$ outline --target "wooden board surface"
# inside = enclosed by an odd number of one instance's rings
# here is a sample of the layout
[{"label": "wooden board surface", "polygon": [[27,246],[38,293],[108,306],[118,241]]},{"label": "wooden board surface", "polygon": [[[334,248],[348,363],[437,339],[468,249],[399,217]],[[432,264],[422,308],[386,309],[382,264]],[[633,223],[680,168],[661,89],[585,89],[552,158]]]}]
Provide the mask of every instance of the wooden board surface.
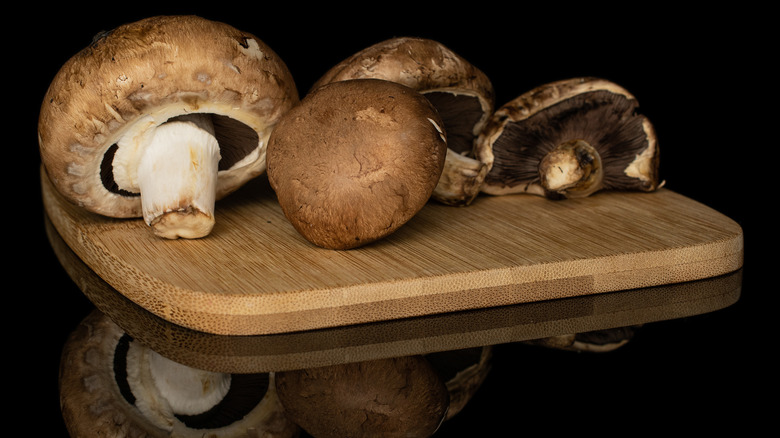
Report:
[{"label": "wooden board surface", "polygon": [[234,335],[283,333],[602,293],[709,278],[740,269],[743,259],[743,235],[738,224],[708,207],[665,188],[654,193],[601,193],[582,200],[552,201],[529,195],[478,198],[470,207],[456,208],[430,202],[417,216],[390,237],[363,248],[338,252],[314,247],[297,234],[281,212],[265,179],[261,177],[217,204],[217,223],[212,234],[205,239],[168,241],[154,237],[141,220],[117,220],[94,215],[62,200],[42,172],[43,203],[51,222],[72,250],[112,287],[143,308],[172,323],[208,333]]},{"label": "wooden board surface", "polygon": [[733,305],[741,295],[742,269],[712,278],[643,288],[463,311],[290,333],[242,336],[227,336],[192,330],[162,319],[132,302],[103,280],[76,255],[47,219],[45,226],[49,241],[59,261],[78,287],[95,306],[95,312],[100,312],[136,340],[175,362],[196,368],[218,372],[241,373],[254,373],[308,368],[387,358],[426,354],[525,341],[591,331],[634,326],[708,313]]}]

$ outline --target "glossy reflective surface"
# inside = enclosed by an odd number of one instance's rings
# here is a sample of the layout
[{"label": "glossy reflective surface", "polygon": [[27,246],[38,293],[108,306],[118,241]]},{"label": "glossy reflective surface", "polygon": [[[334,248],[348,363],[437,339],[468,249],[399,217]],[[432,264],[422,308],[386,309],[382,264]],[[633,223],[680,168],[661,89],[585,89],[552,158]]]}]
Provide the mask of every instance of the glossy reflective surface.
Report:
[{"label": "glossy reflective surface", "polygon": [[289,370],[368,360],[534,340],[542,338],[643,324],[692,316],[719,310],[737,302],[741,293],[742,271],[699,281],[593,295],[374,323],[274,335],[234,336],[217,335],[191,330],[163,320],[130,301],[95,274],[64,243],[52,227],[47,227],[52,245],[62,264],[90,301],[128,333],[164,356],[192,367],[222,372],[263,372]]},{"label": "glossy reflective surface", "polygon": [[[496,404],[507,409],[506,400],[486,400],[487,394],[504,386],[525,388],[524,379],[536,398],[552,397],[547,388],[562,392],[568,384],[594,391],[588,397],[602,398],[604,389],[626,391],[629,385],[636,385],[625,360],[634,361],[625,352],[637,353],[635,343],[646,344],[658,327],[728,308],[739,300],[742,287],[742,271],[701,281],[449,314],[278,335],[242,336],[215,335],[186,329],[159,318],[129,301],[92,272],[64,243],[50,225],[47,230],[53,248],[64,268],[83,293],[96,307],[96,311],[107,315],[137,342],[168,358],[186,366],[220,373],[261,374],[328,366],[339,366],[408,356],[427,355],[431,357],[449,352],[477,347],[491,347],[489,367],[482,382],[453,417],[443,423],[438,434],[457,433],[463,430],[457,425],[488,409],[495,414]],[[632,328],[627,343],[608,352],[597,353],[568,351],[537,342],[577,333],[624,328]],[[651,378],[643,377],[633,391],[648,391],[646,385],[669,372],[690,373],[689,364],[669,364],[678,370],[669,368]],[[575,398],[585,396],[581,390],[574,389]],[[533,402],[524,409],[538,409],[537,402]],[[645,369],[646,363],[636,363],[636,370]],[[499,382],[516,375],[519,381]],[[77,396],[64,392],[65,401]],[[549,382],[537,380],[546,375]],[[545,361],[550,361],[541,369],[537,368]],[[615,362],[604,361],[615,356]],[[595,373],[594,367],[604,367]],[[63,367],[70,373],[74,368]]]}]

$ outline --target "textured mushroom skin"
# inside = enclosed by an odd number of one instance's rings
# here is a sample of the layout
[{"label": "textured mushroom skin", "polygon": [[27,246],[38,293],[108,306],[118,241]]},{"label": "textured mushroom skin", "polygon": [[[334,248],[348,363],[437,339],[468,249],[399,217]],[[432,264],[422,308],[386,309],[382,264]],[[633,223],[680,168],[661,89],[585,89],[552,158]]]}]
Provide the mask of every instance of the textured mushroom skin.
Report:
[{"label": "textured mushroom skin", "polygon": [[100,173],[103,158],[122,135],[132,129],[135,123],[162,123],[169,118],[186,113],[203,112],[234,118],[257,132],[256,146],[251,156],[234,165],[235,172],[220,171],[217,200],[266,170],[264,147],[271,128],[282,114],[299,100],[292,76],[277,54],[256,37],[225,24],[191,16],[159,16],[124,25],[103,35],[67,61],[53,79],[42,103],[38,127],[40,153],[48,176],[65,197],[91,211],[112,217],[138,217],[142,214],[140,198],[106,188]]},{"label": "textured mushroom skin", "polygon": [[396,83],[374,79],[340,81],[325,85],[312,92],[284,116],[272,133],[267,150],[268,177],[284,213],[296,229],[308,240],[316,245],[331,249],[351,249],[380,239],[392,233],[414,216],[429,200],[443,169],[447,149],[438,114],[427,99],[412,89]]},{"label": "textured mushroom skin", "polygon": [[399,83],[415,90],[426,96],[434,105],[440,113],[447,136],[449,152],[442,178],[433,194],[434,199],[449,205],[468,205],[479,192],[479,188],[488,170],[488,165],[475,159],[475,140],[494,110],[495,93],[491,82],[485,73],[449,48],[434,40],[410,37],[399,37],[383,41],[363,49],[332,67],[315,83],[312,89],[337,81],[372,78]]},{"label": "textured mushroom skin", "polygon": [[280,372],[276,374],[277,393],[286,411],[296,423],[309,433],[320,438],[379,437],[429,437],[436,431],[445,417],[449,403],[449,395],[445,384],[426,360],[420,356],[408,356],[399,358],[383,359],[302,370]]},{"label": "textured mushroom skin", "polygon": [[399,83],[422,93],[451,89],[455,89],[462,93],[480,96],[485,105],[492,106],[495,97],[491,82],[485,74],[453,51],[437,42],[423,38],[399,37],[378,43],[356,53],[332,67],[311,87],[312,91],[327,83],[344,80],[374,78]]},{"label": "textured mushroom skin", "polygon": [[[546,154],[562,142],[577,139],[584,140],[595,146],[608,141],[618,145],[638,142],[643,144],[640,149],[633,148],[628,152],[617,145],[601,153],[605,171],[601,189],[652,191],[659,187],[658,165],[659,157],[655,131],[648,118],[636,112],[638,105],[633,95],[615,83],[597,78],[575,78],[544,85],[528,92],[507,103],[496,111],[479,137],[481,160],[490,163],[491,170],[486,177],[482,189],[484,193],[498,195],[510,193],[528,193],[556,198],[554,193],[547,193],[540,183],[538,165]],[[581,108],[602,109],[599,119],[581,116]],[[607,109],[606,102],[616,100],[618,105]],[[525,127],[519,128],[521,122]]]}]

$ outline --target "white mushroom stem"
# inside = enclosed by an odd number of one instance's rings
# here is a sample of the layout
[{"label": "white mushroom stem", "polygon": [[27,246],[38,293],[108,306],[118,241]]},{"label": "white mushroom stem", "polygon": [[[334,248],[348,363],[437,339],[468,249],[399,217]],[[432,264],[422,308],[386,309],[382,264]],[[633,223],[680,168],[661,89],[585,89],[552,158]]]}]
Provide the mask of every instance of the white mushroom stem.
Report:
[{"label": "white mushroom stem", "polygon": [[204,237],[210,233],[215,222],[214,215],[218,167],[220,156],[219,145],[213,133],[210,117],[201,113],[179,117],[155,127],[152,133],[142,136],[145,140],[139,151],[136,179],[141,196],[144,220],[160,236],[171,239]]},{"label": "white mushroom stem", "polygon": [[568,197],[585,197],[600,189],[603,181],[603,168],[600,155],[593,146],[583,140],[575,139],[561,144],[546,155],[542,160],[539,166],[539,170],[541,183],[545,190],[562,194]]},{"label": "white mushroom stem", "polygon": [[136,399],[136,406],[147,419],[163,430],[173,430],[177,422],[175,415],[195,415],[208,411],[219,403],[228,393],[231,382],[230,374],[211,372],[188,367],[170,360],[148,348],[132,343],[128,353],[128,383]]},{"label": "white mushroom stem", "polygon": [[448,147],[444,168],[437,185],[433,193],[433,198],[444,204],[451,205],[466,206],[470,204],[479,192],[482,184],[489,170],[487,164],[478,160],[456,152]]},{"label": "white mushroom stem", "polygon": [[169,404],[173,412],[177,414],[194,415],[205,412],[217,405],[226,395],[230,387],[231,378],[230,374],[211,372],[192,368],[172,361],[154,352],[149,353],[149,363],[150,373],[157,389]]}]

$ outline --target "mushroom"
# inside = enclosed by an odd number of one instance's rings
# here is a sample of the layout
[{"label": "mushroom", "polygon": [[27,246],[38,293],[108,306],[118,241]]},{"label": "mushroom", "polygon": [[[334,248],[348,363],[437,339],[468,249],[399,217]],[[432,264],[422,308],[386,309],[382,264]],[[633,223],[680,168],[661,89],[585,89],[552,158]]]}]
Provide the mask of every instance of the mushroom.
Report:
[{"label": "mushroom", "polygon": [[630,342],[642,325],[638,325],[596,330],[587,332],[575,333],[554,336],[523,342],[529,345],[539,346],[557,350],[581,352],[590,352],[601,353],[614,351]]},{"label": "mushroom", "polygon": [[254,35],[240,31],[226,24],[192,16],[158,16],[123,25],[100,36],[65,63],[52,80],[41,106],[38,128],[40,152],[43,164],[52,183],[66,198],[92,212],[115,218],[143,218],[156,234],[166,238],[199,238],[209,234],[214,224],[214,203],[265,171],[265,147],[271,130],[282,114],[299,101],[297,91],[290,73],[280,57]]},{"label": "mushroom", "polygon": [[484,193],[495,195],[518,193],[530,193],[556,199],[588,196],[600,190],[652,191],[660,187],[658,171],[659,153],[655,131],[647,117],[637,113],[638,103],[634,96],[617,84],[604,79],[585,77],[552,82],[525,93],[504,105],[495,112],[478,139],[481,160],[489,164],[490,170],[481,188]]},{"label": "mushroom", "polygon": [[101,312],[95,310],[87,316],[69,336],[64,347],[60,367],[60,399],[63,418],[70,435],[75,437],[136,436],[199,438],[206,436],[232,437],[263,436],[280,438],[297,437],[301,429],[287,418],[276,392],[274,373],[230,374],[190,368],[162,356],[135,340]]},{"label": "mushroom", "polygon": [[449,394],[449,404],[445,421],[451,419],[457,414],[461,412],[476,393],[488,375],[491,368],[493,346],[488,346],[468,348],[464,349],[429,353],[424,356],[445,383]]},{"label": "mushroom", "polygon": [[477,194],[488,169],[486,164],[478,160],[475,151],[475,140],[494,110],[495,94],[489,78],[479,69],[439,42],[424,38],[398,37],[379,42],[356,53],[331,68],[313,85],[312,90],[326,83],[344,80],[371,78],[387,80],[403,84],[419,92],[428,98],[439,111],[447,134],[448,148],[444,170],[432,197],[446,205],[469,205]]},{"label": "mushroom", "polygon": [[357,79],[326,84],[310,92],[298,105],[283,116],[272,133],[267,148],[267,175],[284,214],[301,235],[315,245],[330,249],[349,249],[362,246],[391,234],[413,217],[429,200],[443,170],[447,147],[440,117],[428,100],[415,90],[397,83],[376,79]]},{"label": "mushroom", "polygon": [[277,372],[276,377],[277,392],[285,410],[295,423],[311,435],[320,438],[336,437],[340,438],[359,437],[428,437],[436,431],[444,420],[449,404],[448,391],[443,381],[424,357],[417,355],[388,359],[380,359],[300,370]]}]

